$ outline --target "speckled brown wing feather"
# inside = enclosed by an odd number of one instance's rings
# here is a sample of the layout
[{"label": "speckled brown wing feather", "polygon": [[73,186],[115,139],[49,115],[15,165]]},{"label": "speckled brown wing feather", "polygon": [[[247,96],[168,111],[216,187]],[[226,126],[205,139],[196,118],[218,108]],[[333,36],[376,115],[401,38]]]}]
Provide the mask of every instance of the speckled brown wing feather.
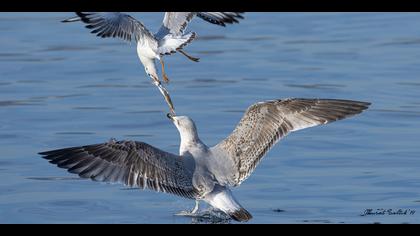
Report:
[{"label": "speckled brown wing feather", "polygon": [[368,108],[371,103],[345,100],[321,99],[286,99],[284,100],[277,100],[258,103],[249,107],[233,132],[224,140],[214,147],[226,154],[227,157],[232,159],[236,170],[233,170],[232,177],[232,182],[238,185],[249,176],[263,157],[277,141],[291,132],[343,119],[359,113]]}]

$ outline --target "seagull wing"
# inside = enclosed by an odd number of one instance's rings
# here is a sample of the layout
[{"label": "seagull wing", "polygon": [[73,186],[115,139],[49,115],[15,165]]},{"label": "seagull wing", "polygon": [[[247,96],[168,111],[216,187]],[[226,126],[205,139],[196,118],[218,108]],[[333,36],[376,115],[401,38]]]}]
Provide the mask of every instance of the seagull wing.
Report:
[{"label": "seagull wing", "polygon": [[197,16],[210,23],[219,25],[224,26],[227,24],[239,23],[239,19],[243,19],[242,12],[198,12]]},{"label": "seagull wing", "polygon": [[210,23],[219,25],[224,26],[227,24],[238,23],[238,19],[242,19],[243,17],[240,12],[166,12],[164,17],[163,22],[159,30],[156,34],[156,38],[161,39],[166,35],[170,34],[175,35],[182,35],[184,32],[189,22],[196,16]]},{"label": "seagull wing", "polygon": [[179,156],[165,152],[145,143],[133,141],[111,141],[106,143],[77,147],[68,148],[40,153],[45,159],[61,168],[67,169],[71,173],[77,174],[83,178],[89,178],[96,181],[109,182],[119,182],[131,187],[148,188],[160,192],[166,192],[192,199],[196,197],[198,193],[192,182],[192,175],[195,168],[193,159]]},{"label": "seagull wing", "polygon": [[230,160],[233,164],[229,183],[235,183],[232,185],[238,185],[246,179],[250,175],[264,155],[267,153],[276,142],[291,132],[343,119],[359,113],[368,108],[371,103],[345,100],[319,99],[287,99],[283,100],[277,100],[258,103],[249,107],[233,132],[224,140],[212,148],[221,153]]},{"label": "seagull wing", "polygon": [[161,39],[165,37],[166,35],[170,34],[175,36],[182,35],[188,24],[193,18],[197,13],[195,12],[166,12],[161,26],[157,33],[155,35],[157,39]]},{"label": "seagull wing", "polygon": [[154,37],[143,24],[135,19],[129,15],[117,12],[92,13],[88,13],[76,12],[76,13],[79,18],[71,18],[62,22],[72,22],[80,20],[86,24],[86,28],[92,29],[91,33],[95,34],[99,37],[105,38],[108,37],[117,37],[122,39],[126,41],[141,41],[145,39],[145,38],[154,40]]}]

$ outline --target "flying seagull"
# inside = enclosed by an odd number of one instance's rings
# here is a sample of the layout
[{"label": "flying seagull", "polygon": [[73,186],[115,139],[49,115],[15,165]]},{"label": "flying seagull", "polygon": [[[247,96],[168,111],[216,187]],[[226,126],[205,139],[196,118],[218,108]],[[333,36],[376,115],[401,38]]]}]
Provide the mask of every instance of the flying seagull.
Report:
[{"label": "flying seagull", "polygon": [[163,81],[170,82],[165,72],[165,65],[163,60],[163,56],[179,52],[191,60],[198,62],[199,59],[188,55],[183,49],[188,44],[194,40],[196,36],[195,32],[186,33],[185,31],[188,23],[196,16],[210,23],[222,26],[229,24],[238,23],[238,20],[243,18],[240,12],[166,12],[164,16],[163,22],[157,33],[153,34],[139,21],[127,14],[117,12],[91,13],[76,12],[77,16],[61,21],[64,22],[70,22],[81,21],[86,24],[86,28],[91,29],[91,33],[103,38],[112,37],[117,37],[129,42],[133,41],[137,41],[137,53],[140,60],[144,67],[146,72],[153,82],[164,96],[164,97],[174,115],[174,108],[168,92],[161,84],[157,72],[155,61],[159,60],[161,64]]},{"label": "flying seagull", "polygon": [[360,113],[369,107],[370,103],[356,101],[324,99],[287,99],[261,102],[250,106],[232,133],[217,145],[210,147],[203,143],[199,137],[194,121],[186,116],[167,115],[177,128],[181,139],[179,155],[168,153],[143,142],[131,141],[118,141],[112,140],[106,143],[55,150],[40,153],[43,157],[59,167],[67,169],[70,173],[74,173],[83,178],[107,182],[119,182],[131,187],[146,188],[160,192],[170,193],[183,197],[196,200],[196,205],[190,214],[195,214],[198,210],[198,204],[200,200],[207,203],[238,221],[247,221],[252,218],[251,214],[241,206],[232,194],[230,188],[238,186],[248,178],[257,165],[274,144],[291,132],[340,120]]}]

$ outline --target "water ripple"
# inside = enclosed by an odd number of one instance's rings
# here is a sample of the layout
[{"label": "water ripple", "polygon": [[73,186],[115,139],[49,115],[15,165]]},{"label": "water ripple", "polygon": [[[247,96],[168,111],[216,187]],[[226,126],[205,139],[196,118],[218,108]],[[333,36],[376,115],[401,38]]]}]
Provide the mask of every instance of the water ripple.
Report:
[{"label": "water ripple", "polygon": [[416,45],[420,44],[420,39],[416,38],[413,38],[409,39],[396,39],[391,42],[388,42],[375,45],[377,46],[391,46],[408,45]]},{"label": "water ripple", "polygon": [[337,84],[286,84],[283,86],[295,88],[313,89],[320,89],[325,90],[334,89],[343,88],[347,87],[345,85]]},{"label": "water ripple", "polygon": [[414,116],[418,116],[420,115],[420,111],[407,110],[389,109],[371,109],[371,111],[376,112],[382,113],[386,113],[394,115],[405,115]]},{"label": "water ripple", "polygon": [[163,113],[163,111],[161,110],[143,110],[139,111],[128,111],[124,113],[131,114],[150,114],[159,113]]},{"label": "water ripple", "polygon": [[0,53],[0,57],[4,57],[8,58],[13,57],[18,57],[27,56],[27,54],[25,53]]},{"label": "water ripple", "polygon": [[204,35],[206,36],[201,36],[197,37],[197,40],[202,41],[209,41],[218,40],[222,40],[226,39],[226,36],[222,35]]},{"label": "water ripple", "polygon": [[93,135],[96,133],[92,132],[80,132],[74,131],[71,131],[67,132],[56,132],[55,135]]},{"label": "water ripple", "polygon": [[396,84],[400,85],[415,86],[420,86],[420,82],[397,82]]},{"label": "water ripple", "polygon": [[70,181],[79,180],[83,180],[82,178],[76,177],[27,177],[26,179],[32,180],[43,181]]},{"label": "water ripple", "polygon": [[135,138],[151,137],[155,136],[151,134],[131,134],[129,135],[124,135],[124,137]]},{"label": "water ripple", "polygon": [[0,107],[17,106],[32,106],[43,105],[43,104],[37,101],[21,100],[11,100],[9,101],[0,101]]},{"label": "water ripple", "polygon": [[350,41],[348,40],[341,39],[327,40],[323,40],[314,39],[310,40],[293,40],[282,42],[285,44],[328,44],[341,43],[345,43]]},{"label": "water ripple", "polygon": [[97,47],[87,46],[78,46],[64,45],[60,45],[58,46],[49,46],[46,48],[38,51],[41,52],[58,52],[75,51],[81,51],[94,50],[98,49]]},{"label": "water ripple", "polygon": [[128,88],[132,87],[132,86],[120,84],[95,84],[93,85],[89,85],[79,86],[76,88]]},{"label": "water ripple", "polygon": [[110,110],[114,108],[110,107],[97,107],[93,106],[91,107],[85,106],[87,107],[74,107],[71,109],[80,110]]}]

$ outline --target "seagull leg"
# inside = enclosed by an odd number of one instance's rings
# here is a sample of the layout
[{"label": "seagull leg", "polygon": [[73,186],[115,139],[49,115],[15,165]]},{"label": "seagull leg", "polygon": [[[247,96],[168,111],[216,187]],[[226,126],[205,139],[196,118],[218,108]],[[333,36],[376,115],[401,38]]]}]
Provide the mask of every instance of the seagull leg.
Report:
[{"label": "seagull leg", "polygon": [[197,199],[195,202],[195,207],[192,209],[191,214],[196,214],[198,212],[199,208],[199,202]]},{"label": "seagull leg", "polygon": [[160,60],[160,61],[162,68],[162,76],[165,83],[169,83],[169,79],[166,74],[165,71],[165,67],[164,62],[162,57]]},{"label": "seagull leg", "polygon": [[180,49],[178,51],[192,61],[197,62],[199,62],[200,58],[193,57],[189,55],[184,51]]},{"label": "seagull leg", "polygon": [[199,212],[199,202],[197,199],[195,202],[195,207],[190,211],[182,211],[176,214],[176,215],[181,216],[197,216],[198,210]]},{"label": "seagull leg", "polygon": [[173,104],[169,94],[165,87],[164,88],[158,78],[155,78],[155,76],[151,76],[152,79],[155,86],[158,87],[159,90],[164,97],[167,104],[168,104],[171,114],[175,115],[175,112]]}]

